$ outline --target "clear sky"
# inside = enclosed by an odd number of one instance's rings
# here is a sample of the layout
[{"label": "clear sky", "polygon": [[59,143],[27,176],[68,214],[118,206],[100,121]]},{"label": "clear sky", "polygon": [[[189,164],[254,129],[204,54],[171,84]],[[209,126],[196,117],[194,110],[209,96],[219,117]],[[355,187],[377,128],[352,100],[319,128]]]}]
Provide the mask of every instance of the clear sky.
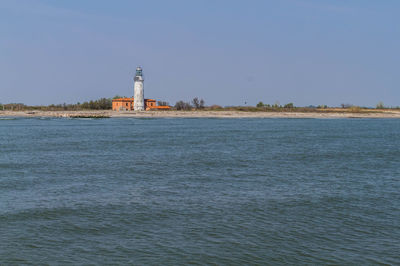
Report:
[{"label": "clear sky", "polygon": [[334,107],[346,103],[364,106],[374,106],[380,101],[389,106],[400,106],[400,0],[221,0],[144,0],[140,1],[122,0],[109,1],[99,0],[0,0],[0,103],[21,102],[32,105],[58,103],[70,103],[118,95],[133,96],[133,75],[137,65],[143,66],[145,78],[145,97],[168,101],[172,105],[178,100],[189,100],[196,96],[203,98],[207,104],[234,105],[254,105],[259,101],[284,104],[290,102],[298,106],[326,104]]}]

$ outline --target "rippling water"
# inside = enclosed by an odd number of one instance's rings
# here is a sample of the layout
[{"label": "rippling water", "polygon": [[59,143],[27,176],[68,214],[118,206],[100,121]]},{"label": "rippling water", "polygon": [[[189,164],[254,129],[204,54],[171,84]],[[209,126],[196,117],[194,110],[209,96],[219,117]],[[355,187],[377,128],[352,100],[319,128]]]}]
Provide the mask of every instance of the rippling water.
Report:
[{"label": "rippling water", "polygon": [[0,121],[0,264],[48,263],[73,264],[218,264],[400,264],[400,120],[320,119],[48,119],[2,119]]}]

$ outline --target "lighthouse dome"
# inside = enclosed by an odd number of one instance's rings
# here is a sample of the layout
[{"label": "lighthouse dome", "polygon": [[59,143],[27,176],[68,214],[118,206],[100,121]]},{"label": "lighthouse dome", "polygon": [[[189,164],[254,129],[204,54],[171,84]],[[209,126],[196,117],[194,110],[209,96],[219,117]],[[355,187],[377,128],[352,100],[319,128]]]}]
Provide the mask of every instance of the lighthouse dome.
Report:
[{"label": "lighthouse dome", "polygon": [[142,76],[142,69],[140,66],[136,68],[136,76]]}]

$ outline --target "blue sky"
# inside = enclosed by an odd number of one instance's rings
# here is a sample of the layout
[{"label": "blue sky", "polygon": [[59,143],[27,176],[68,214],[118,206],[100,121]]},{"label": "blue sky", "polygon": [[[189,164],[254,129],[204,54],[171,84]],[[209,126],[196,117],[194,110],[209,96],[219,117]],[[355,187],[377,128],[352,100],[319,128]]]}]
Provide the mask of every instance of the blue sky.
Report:
[{"label": "blue sky", "polygon": [[374,106],[380,101],[389,106],[400,106],[400,51],[400,0],[261,0],[233,1],[213,0],[125,1],[79,0],[73,1],[51,0],[0,0],[0,103],[19,102],[31,104],[71,103],[104,97],[112,97],[117,94],[133,96],[133,76],[136,65],[143,65],[145,77],[145,97],[168,101],[172,105],[178,100],[189,100],[197,96],[205,99],[207,104],[233,105],[254,105],[259,101],[284,104],[292,101],[298,106],[326,104],[334,107],[346,103],[364,106]]}]

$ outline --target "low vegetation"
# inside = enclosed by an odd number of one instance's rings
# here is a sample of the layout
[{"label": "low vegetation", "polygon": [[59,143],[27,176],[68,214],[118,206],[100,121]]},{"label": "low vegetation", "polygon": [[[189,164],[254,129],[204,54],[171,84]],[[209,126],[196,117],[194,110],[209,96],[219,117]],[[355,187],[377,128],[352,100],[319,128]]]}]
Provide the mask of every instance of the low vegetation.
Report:
[{"label": "low vegetation", "polygon": [[202,99],[198,99],[200,98],[196,97],[190,102],[185,102],[181,100],[181,101],[176,102],[175,106],[174,107],[175,110],[191,110],[193,109],[200,110],[205,108],[205,101]]},{"label": "low vegetation", "polygon": [[[224,107],[217,105],[206,106],[204,100],[196,97],[189,102],[186,102],[181,100],[176,102],[172,109],[173,110],[181,110],[185,111],[194,110],[217,111],[234,111],[257,112],[299,112],[344,113],[382,112],[389,110],[400,110],[400,107],[387,107],[381,102],[378,103],[375,108],[362,107],[351,104],[341,104],[340,107],[329,107],[326,105],[321,105],[315,106],[311,105],[306,107],[296,107],[293,102],[282,105],[278,102],[271,104],[264,104],[262,101],[258,102],[256,106],[230,106]],[[19,103],[0,104],[0,111],[6,110],[9,111],[73,111],[96,110],[112,110],[112,99],[121,98],[126,97],[118,95],[112,98],[101,98],[97,100],[86,101],[82,103],[79,102],[75,104],[66,104],[66,103],[54,105],[31,106]],[[157,101],[158,106],[170,106],[168,102],[164,101]]]},{"label": "low vegetation", "polygon": [[66,103],[54,105],[54,104],[49,105],[33,106],[26,105],[22,103],[12,103],[8,104],[0,105],[0,110],[23,111],[27,110],[48,111],[66,111],[89,110],[112,110],[112,99],[108,98],[101,98],[97,100],[86,101],[82,103],[79,102],[75,104],[66,104]]},{"label": "low vegetation", "polygon": [[[362,107],[351,104],[343,104],[339,107],[330,107],[324,104],[316,106],[311,105],[304,107],[296,107],[293,103],[289,103],[281,105],[278,101],[273,104],[264,104],[262,101],[258,102],[256,106],[231,106],[223,107],[219,105],[203,106],[205,105],[197,105],[194,103],[199,103],[198,98],[192,99],[192,104],[182,101],[178,101],[175,106],[174,110],[190,110],[194,109],[212,111],[234,111],[257,112],[308,112],[331,113],[351,113],[382,112],[378,109],[390,109],[384,107],[383,103],[379,103],[376,109],[374,108]],[[395,110],[400,110],[400,107],[389,108]]]}]

